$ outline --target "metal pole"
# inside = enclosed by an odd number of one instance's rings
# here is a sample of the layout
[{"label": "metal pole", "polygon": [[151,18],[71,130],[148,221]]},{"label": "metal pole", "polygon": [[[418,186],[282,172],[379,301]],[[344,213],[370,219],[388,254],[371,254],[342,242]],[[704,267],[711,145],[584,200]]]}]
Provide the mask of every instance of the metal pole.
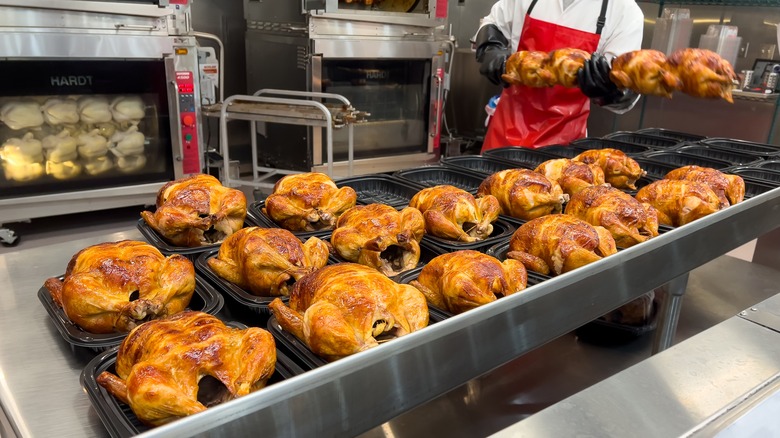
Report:
[{"label": "metal pole", "polygon": [[348,126],[348,142],[349,140],[348,149],[348,176],[353,176],[354,147],[354,143],[353,124],[350,123]]},{"label": "metal pole", "polygon": [[669,348],[673,343],[679,319],[679,316],[682,305],[682,299],[687,287],[689,273],[686,273],[673,279],[656,290],[656,291],[664,294],[664,298],[661,310],[658,317],[659,321],[655,334],[653,342],[652,355]]}]

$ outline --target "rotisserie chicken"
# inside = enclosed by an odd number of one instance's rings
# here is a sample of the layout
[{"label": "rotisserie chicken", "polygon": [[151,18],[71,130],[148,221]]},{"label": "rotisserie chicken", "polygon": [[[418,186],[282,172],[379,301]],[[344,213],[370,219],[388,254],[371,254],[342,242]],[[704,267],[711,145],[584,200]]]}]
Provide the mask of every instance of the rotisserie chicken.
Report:
[{"label": "rotisserie chicken", "polygon": [[678,168],[667,173],[664,179],[678,180],[695,181],[704,183],[712,189],[718,196],[721,202],[721,208],[741,202],[744,198],[745,192],[745,184],[742,178],[736,175],[725,174],[715,169],[691,165]]},{"label": "rotisserie chicken", "polygon": [[272,335],[261,328],[253,327],[243,329],[229,328],[216,317],[200,312],[187,311],[168,318],[143,324],[132,331],[119,347],[115,367],[116,375],[105,370],[96,379],[108,392],[131,408],[139,420],[147,425],[158,426],[203,411],[209,407],[250,393],[263,388],[274,373],[276,364],[276,347]]},{"label": "rotisserie chicken", "polygon": [[85,248],[71,258],[63,280],[52,278],[45,280],[45,286],[49,291],[54,302],[61,307],[69,319],[86,331],[96,333],[126,332],[144,322],[174,314],[183,310],[189,303],[195,288],[195,272],[192,263],[181,254],[165,257],[154,247],[144,242],[128,241],[102,243]]},{"label": "rotisserie chicken", "polygon": [[553,86],[556,82],[556,76],[548,67],[550,61],[547,53],[539,51],[519,51],[512,54],[506,61],[505,72],[502,76],[503,81],[511,85],[522,85],[539,88]]},{"label": "rotisserie chicken", "polygon": [[528,220],[548,214],[561,212],[563,203],[567,201],[568,197],[557,183],[549,179],[540,173],[525,169],[507,169],[493,174],[486,178],[481,184],[478,190],[478,196],[486,196],[491,195],[496,197],[500,206],[500,213],[520,219]]},{"label": "rotisserie chicken", "polygon": [[721,201],[717,194],[707,184],[696,181],[662,179],[654,182],[640,189],[635,198],[641,202],[651,204],[658,212],[659,224],[673,226],[680,226],[715,212],[721,209]]},{"label": "rotisserie chicken", "polygon": [[600,167],[594,164],[588,164],[565,158],[544,161],[534,171],[543,175],[548,179],[559,184],[565,194],[571,196],[584,188],[605,183],[604,172]]},{"label": "rotisserie chicken", "polygon": [[641,177],[646,175],[646,173],[635,160],[629,157],[621,150],[609,148],[586,150],[572,159],[587,164],[594,164],[601,168],[604,173],[605,181],[614,187],[621,189],[636,189],[635,183]]},{"label": "rotisserie chicken", "polygon": [[331,242],[336,252],[345,260],[372,267],[389,276],[393,276],[416,267],[420,257],[420,248],[419,243],[425,231],[425,220],[419,210],[409,207],[399,211],[392,207],[382,204],[371,204],[364,206],[358,205],[344,212],[338,219],[336,228],[332,233]]},{"label": "rotisserie chicken", "polygon": [[12,130],[19,130],[27,128],[38,128],[44,123],[44,119],[41,107],[36,101],[12,101],[5,104],[0,107],[0,120]]},{"label": "rotisserie chicken", "polygon": [[708,98],[722,98],[733,104],[732,93],[733,83],[737,77],[730,63],[714,52],[705,49],[691,48],[686,48],[674,52],[668,57],[669,64],[681,81],[680,91],[695,97]]},{"label": "rotisserie chicken", "polygon": [[112,121],[112,116],[108,100],[104,97],[100,96],[85,96],[78,100],[78,107],[80,119],[83,123],[90,124],[106,123]]},{"label": "rotisserie chicken", "polygon": [[345,211],[355,205],[357,196],[355,191],[350,187],[338,188],[335,184],[327,175],[320,173],[304,173],[285,176],[275,184],[272,194],[268,196],[265,202],[264,212],[275,222],[283,228],[293,231],[311,231],[329,229],[334,227],[339,216]]},{"label": "rotisserie chicken", "polygon": [[424,295],[413,286],[397,283],[373,268],[353,263],[341,263],[327,266],[304,277],[293,286],[288,307],[278,298],[274,299],[270,306],[281,327],[301,340],[316,354],[331,361],[375,347],[382,341],[408,334],[426,327],[429,319],[428,308]]},{"label": "rotisserie chicken", "polygon": [[464,242],[472,242],[486,239],[493,231],[492,223],[498,218],[501,208],[496,197],[488,194],[475,199],[470,193],[456,187],[448,185],[441,185],[422,190],[413,196],[408,205],[417,209],[424,214],[426,233],[445,239]]},{"label": "rotisserie chicken", "polygon": [[578,81],[577,76],[578,72],[591,57],[589,53],[583,50],[571,48],[563,48],[549,52],[549,64],[547,68],[556,76],[556,85],[560,85],[566,87],[578,87]]},{"label": "rotisserie chicken", "polygon": [[409,283],[424,294],[430,304],[454,314],[458,314],[496,300],[499,297],[507,296],[522,291],[527,285],[527,272],[523,264],[517,260],[507,259],[503,263],[491,256],[473,250],[462,250],[438,256],[423,267],[417,279]]},{"label": "rotisserie chicken", "polygon": [[209,266],[222,278],[258,296],[287,296],[293,283],[305,275],[326,265],[329,254],[328,246],[320,239],[312,237],[303,243],[289,231],[277,228],[269,228],[248,227],[239,230],[225,239],[221,246],[217,257],[208,260]]},{"label": "rotisserie chicken", "polygon": [[610,78],[618,87],[628,89],[640,94],[655,95],[670,98],[673,92],[682,88],[682,82],[677,75],[674,67],[670,65],[664,53],[656,50],[636,50],[617,56],[612,62],[612,67],[610,73]]},{"label": "rotisserie chicken", "polygon": [[112,100],[110,107],[113,120],[118,123],[127,125],[128,123],[132,123],[136,124],[145,117],[145,105],[142,99],[138,96],[119,96]]},{"label": "rotisserie chicken", "polygon": [[592,225],[602,226],[610,232],[618,247],[626,248],[658,235],[658,222],[657,211],[650,205],[641,203],[623,191],[607,186],[590,186],[573,195],[566,207],[565,213],[583,220]]},{"label": "rotisserie chicken", "polygon": [[521,261],[526,268],[542,274],[558,275],[599,260],[617,252],[615,241],[609,231],[600,226],[593,226],[584,221],[570,215],[560,214],[553,214],[534,219],[520,226],[512,236],[507,257]]},{"label": "rotisserie chicken", "polygon": [[53,98],[47,100],[41,108],[43,112],[43,117],[46,123],[53,126],[64,124],[75,124],[79,122],[79,115],[77,102],[72,99],[65,99]]},{"label": "rotisserie chicken", "polygon": [[158,192],[155,212],[143,211],[141,215],[148,225],[157,232],[168,242],[174,245],[186,247],[194,247],[221,242],[225,238],[243,227],[247,209],[245,195],[239,190],[225,187],[213,176],[201,174],[166,183]]}]

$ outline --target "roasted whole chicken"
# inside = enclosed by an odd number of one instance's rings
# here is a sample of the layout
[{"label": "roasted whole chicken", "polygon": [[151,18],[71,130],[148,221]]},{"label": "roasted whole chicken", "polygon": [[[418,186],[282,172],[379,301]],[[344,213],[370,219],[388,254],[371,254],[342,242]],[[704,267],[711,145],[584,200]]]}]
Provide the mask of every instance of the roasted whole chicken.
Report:
[{"label": "roasted whole chicken", "polygon": [[557,182],[552,181],[540,173],[525,169],[507,169],[493,174],[486,178],[481,184],[478,190],[478,196],[493,196],[497,199],[500,206],[500,213],[521,219],[528,220],[548,214],[561,212],[563,203],[568,200],[568,195],[564,194]]},{"label": "roasted whole chicken", "polygon": [[416,267],[420,257],[420,248],[419,243],[425,231],[425,220],[419,210],[409,207],[399,211],[392,207],[382,204],[371,204],[364,206],[360,205],[350,208],[339,217],[336,228],[332,233],[331,242],[338,255],[348,261],[372,267],[389,276],[393,276]]},{"label": "roasted whole chicken", "polygon": [[201,312],[186,311],[165,319],[149,322],[134,329],[119,346],[115,367],[116,374],[104,370],[96,379],[108,392],[131,408],[140,421],[148,425],[157,426],[203,411],[208,407],[243,396],[263,388],[276,369],[276,349],[272,334],[255,326],[243,330],[228,327],[215,317]]},{"label": "roasted whole chicken", "polygon": [[539,88],[553,86],[556,82],[556,76],[553,71],[547,69],[550,62],[547,52],[538,51],[519,51],[512,54],[506,61],[505,72],[502,76],[503,81],[511,85],[522,85]]},{"label": "roasted whole chicken", "polygon": [[595,164],[603,170],[606,183],[620,189],[636,189],[635,183],[641,177],[646,175],[646,173],[635,160],[629,157],[621,150],[610,148],[587,150],[573,158],[573,160],[589,164]]},{"label": "roasted whole chicken", "polygon": [[293,231],[313,231],[334,228],[339,215],[356,204],[357,193],[350,187],[343,187],[339,189],[329,177],[322,173],[304,173],[285,176],[275,184],[272,194],[268,196],[265,202],[264,212],[275,222],[284,228]]},{"label": "roasted whole chicken", "polygon": [[610,74],[610,78],[618,87],[628,89],[640,94],[655,95],[670,98],[673,92],[682,88],[682,82],[676,73],[676,69],[668,61],[666,55],[662,52],[654,50],[636,50],[617,56],[612,62],[612,68]]},{"label": "roasted whole chicken", "polygon": [[486,239],[493,231],[492,223],[497,219],[501,209],[498,200],[493,196],[488,194],[475,199],[470,193],[456,187],[448,185],[442,185],[421,190],[413,196],[409,203],[410,207],[418,209],[422,213],[425,220],[426,233],[445,239],[466,242],[472,242]]},{"label": "roasted whole chicken", "polygon": [[578,81],[577,76],[578,72],[591,57],[589,53],[583,50],[571,48],[563,48],[549,52],[549,61],[548,70],[552,71],[556,78],[556,85],[560,85],[566,87],[578,87]]},{"label": "roasted whole chicken", "polygon": [[507,257],[521,261],[527,269],[543,274],[558,275],[599,260],[617,252],[615,241],[609,231],[600,226],[593,226],[582,220],[570,215],[560,214],[553,214],[534,219],[520,226],[512,236]]},{"label": "roasted whole chicken", "polygon": [[424,294],[430,304],[453,314],[458,314],[494,301],[499,297],[507,296],[522,291],[527,286],[527,272],[523,264],[517,260],[507,259],[503,263],[491,256],[473,250],[462,250],[438,256],[423,267],[417,279],[409,283]]},{"label": "roasted whole chicken", "polygon": [[228,236],[242,228],[246,215],[246,196],[239,190],[225,187],[213,176],[202,174],[166,183],[158,192],[155,212],[143,211],[141,215],[145,222],[168,242],[174,245],[186,247],[194,247],[222,242]]},{"label": "roasted whole chicken", "polygon": [[635,196],[638,201],[652,205],[658,212],[658,219],[660,224],[678,227],[722,209],[722,204],[718,194],[705,183],[696,181],[661,179],[641,188]]},{"label": "roasted whole chicken", "polygon": [[623,191],[607,186],[601,185],[588,187],[573,195],[566,207],[565,213],[583,220],[594,226],[601,226],[609,231],[619,247],[626,248],[647,240],[658,235],[658,221],[657,210],[648,204],[643,204]]},{"label": "roasted whole chicken", "polygon": [[598,166],[594,164],[588,164],[565,158],[544,161],[534,171],[543,175],[549,180],[557,183],[562,189],[564,193],[570,196],[578,192],[584,188],[606,183],[603,170]]},{"label": "roasted whole chicken", "polygon": [[96,333],[127,332],[143,322],[172,315],[185,309],[189,303],[195,288],[195,271],[192,263],[181,254],[165,257],[154,247],[144,242],[127,240],[114,243],[109,242],[87,247],[73,256],[68,265],[63,280],[55,277],[45,280],[45,286],[49,291],[54,302],[61,307],[69,319],[87,332]]},{"label": "roasted whole chicken", "polygon": [[413,286],[396,283],[375,269],[355,263],[340,263],[327,266],[304,277],[293,286],[288,307],[278,298],[274,299],[270,306],[281,327],[295,336],[307,345],[311,351],[327,360],[331,361],[375,347],[381,342],[419,330],[428,325],[429,315],[425,296]]},{"label": "roasted whole chicken", "polygon": [[217,256],[208,260],[209,267],[222,278],[258,296],[287,296],[293,283],[305,275],[326,265],[330,251],[324,241],[313,236],[303,243],[289,231],[276,228],[247,227],[227,237],[221,245]]},{"label": "roasted whole chicken", "polygon": [[695,97],[708,98],[722,98],[733,104],[732,94],[733,82],[738,79],[730,63],[722,58],[716,53],[705,49],[687,48],[673,52],[668,58],[669,64],[675,71],[681,82],[680,91]]},{"label": "roasted whole chicken", "polygon": [[741,202],[744,198],[745,192],[745,184],[742,178],[736,175],[725,174],[715,169],[691,165],[678,168],[667,173],[664,179],[694,181],[701,182],[707,185],[718,195],[722,208]]}]

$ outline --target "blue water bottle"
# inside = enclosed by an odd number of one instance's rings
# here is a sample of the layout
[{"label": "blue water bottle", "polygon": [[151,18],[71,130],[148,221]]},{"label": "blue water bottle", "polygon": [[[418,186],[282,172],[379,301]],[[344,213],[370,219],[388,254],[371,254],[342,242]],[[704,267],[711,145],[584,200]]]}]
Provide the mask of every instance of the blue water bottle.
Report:
[{"label": "blue water bottle", "polygon": [[491,97],[485,107],[485,110],[487,114],[487,117],[485,121],[485,127],[487,127],[489,123],[490,119],[494,114],[498,103],[500,99],[500,95],[496,95]]}]

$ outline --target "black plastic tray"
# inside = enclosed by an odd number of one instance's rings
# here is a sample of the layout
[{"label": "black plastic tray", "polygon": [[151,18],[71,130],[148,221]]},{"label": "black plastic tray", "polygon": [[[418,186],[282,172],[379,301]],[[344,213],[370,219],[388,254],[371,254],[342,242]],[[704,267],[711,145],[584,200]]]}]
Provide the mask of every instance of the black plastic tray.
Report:
[{"label": "black plastic tray", "polygon": [[696,144],[684,145],[675,150],[694,155],[722,160],[730,162],[733,165],[745,165],[763,159],[755,155],[733,150],[727,150],[713,147],[702,143]]},{"label": "black plastic tray", "polygon": [[669,163],[647,159],[640,157],[634,157],[633,159],[638,163],[643,170],[647,172],[647,175],[639,179],[637,186],[639,186],[639,182],[643,179],[648,179],[654,181],[654,180],[663,179],[667,173],[678,168],[679,166]]},{"label": "black plastic tray", "polygon": [[643,134],[643,133],[619,131],[605,136],[603,138],[622,142],[651,147],[657,149],[665,149],[672,148],[683,142],[676,139]]},{"label": "black plastic tray", "polygon": [[489,248],[499,242],[504,241],[508,241],[511,237],[515,230],[515,226],[503,219],[498,219],[492,223],[493,227],[493,231],[489,237],[483,240],[474,242],[458,242],[441,238],[428,234],[423,237],[423,242],[436,248],[443,252],[448,252],[460,250],[473,250],[481,252],[485,252]]},{"label": "black plastic tray", "polygon": [[361,204],[368,204],[377,203],[389,205],[395,207],[403,207],[408,205],[410,199],[418,192],[424,188],[424,186],[391,176],[387,175],[370,175],[366,176],[353,177],[337,180],[336,183],[339,187],[348,186],[353,188],[357,193],[357,201]]},{"label": "black plastic tray", "polygon": [[534,149],[518,147],[507,147],[503,148],[492,149],[485,152],[485,156],[497,158],[517,163],[522,167],[526,167],[530,169],[534,169],[544,162],[551,160],[563,158],[559,155],[548,153],[541,149]]},{"label": "black plastic tray", "polygon": [[[257,226],[265,228],[281,228],[279,224],[276,223],[263,211],[265,200],[252,202],[248,208],[248,217],[251,217]],[[321,238],[328,236],[332,233],[332,229],[323,229],[325,230],[309,231],[289,231],[294,235],[303,241],[307,240],[310,237],[315,236]]]},{"label": "black plastic tray", "polygon": [[776,186],[780,185],[780,171],[775,171],[770,169],[766,169],[751,167],[737,167],[728,170],[726,173],[738,175],[743,178],[759,180]]},{"label": "black plastic tray", "polygon": [[[85,347],[97,352],[101,352],[116,346],[121,343],[128,334],[119,332],[104,334],[95,334],[84,330],[69,319],[63,310],[53,300],[49,291],[46,287],[41,287],[38,292],[38,297],[61,335],[71,346]],[[192,298],[187,308],[211,314],[216,314],[221,310],[224,304],[224,299],[206,280],[196,274],[196,285]]]},{"label": "black plastic tray", "polygon": [[580,152],[570,146],[558,145],[548,145],[535,150],[557,156],[555,158],[574,158]]},{"label": "black plastic tray", "polygon": [[[81,383],[101,421],[112,438],[124,438],[137,435],[154,428],[140,422],[129,406],[119,401],[105,389],[97,383],[97,377],[104,371],[114,372],[118,349],[114,348],[99,355],[89,362],[81,374],[80,379]],[[305,372],[287,356],[277,348],[277,359],[275,371],[266,385],[270,385]]]},{"label": "black plastic tray", "polygon": [[584,138],[572,142],[570,145],[580,153],[587,150],[612,148],[619,150],[632,157],[657,150],[653,147],[619,141],[613,139],[595,138]]},{"label": "black plastic tray", "polygon": [[645,324],[638,326],[611,322],[603,319],[596,319],[576,329],[575,333],[580,340],[593,344],[600,345],[613,345],[622,344],[633,340],[653,331],[657,326],[657,318],[658,312],[657,305],[653,303],[650,316]]},{"label": "black plastic tray", "polygon": [[756,180],[747,178],[743,178],[745,185],[745,198],[747,199],[765,193],[778,187],[777,183],[771,183],[761,180]]},{"label": "black plastic tray", "polygon": [[[437,256],[447,252],[442,249],[432,245],[424,241],[420,241],[420,258],[417,267],[421,267]],[[330,254],[329,261],[330,264],[345,263],[349,263],[349,261],[341,257],[334,249],[334,253]],[[389,278],[395,279],[404,273],[401,273]]]},{"label": "black plastic tray", "polygon": [[649,160],[671,164],[677,167],[680,167],[690,165],[694,165],[716,169],[718,170],[733,166],[733,164],[728,161],[700,156],[678,151],[661,151],[659,152],[653,152],[643,155],[643,157]]},{"label": "black plastic tray", "polygon": [[758,161],[751,163],[750,167],[759,168],[771,170],[780,171],[780,160],[768,160],[766,161]]},{"label": "black plastic tray", "polygon": [[[222,243],[218,243],[196,247],[187,247],[175,246],[168,243],[153,229],[141,218],[137,223],[137,227],[147,242],[158,249],[163,255],[173,255],[178,254],[183,256],[194,262],[203,252],[215,248],[219,248]],[[250,214],[248,209],[246,218],[244,223],[244,227],[256,226],[260,226],[257,219]]]},{"label": "black plastic tray", "polygon": [[500,171],[508,169],[525,168],[533,170],[534,166],[524,165],[520,163],[489,156],[471,155],[473,156],[458,156],[441,159],[441,162],[444,166],[476,172],[483,174],[487,176]]},{"label": "black plastic tray", "polygon": [[738,151],[764,158],[775,158],[780,157],[780,147],[767,144],[751,142],[740,140],[721,138],[707,138],[709,139],[702,140],[701,143],[727,150]]},{"label": "black plastic tray", "polygon": [[436,165],[398,171],[393,175],[399,178],[427,187],[432,187],[440,185],[450,185],[475,194],[485,177],[484,175],[463,169],[458,169],[441,165]]},{"label": "black plastic tray", "polygon": [[644,128],[636,131],[636,134],[640,134],[657,137],[667,138],[683,142],[697,142],[708,137],[704,136],[659,128]]}]

